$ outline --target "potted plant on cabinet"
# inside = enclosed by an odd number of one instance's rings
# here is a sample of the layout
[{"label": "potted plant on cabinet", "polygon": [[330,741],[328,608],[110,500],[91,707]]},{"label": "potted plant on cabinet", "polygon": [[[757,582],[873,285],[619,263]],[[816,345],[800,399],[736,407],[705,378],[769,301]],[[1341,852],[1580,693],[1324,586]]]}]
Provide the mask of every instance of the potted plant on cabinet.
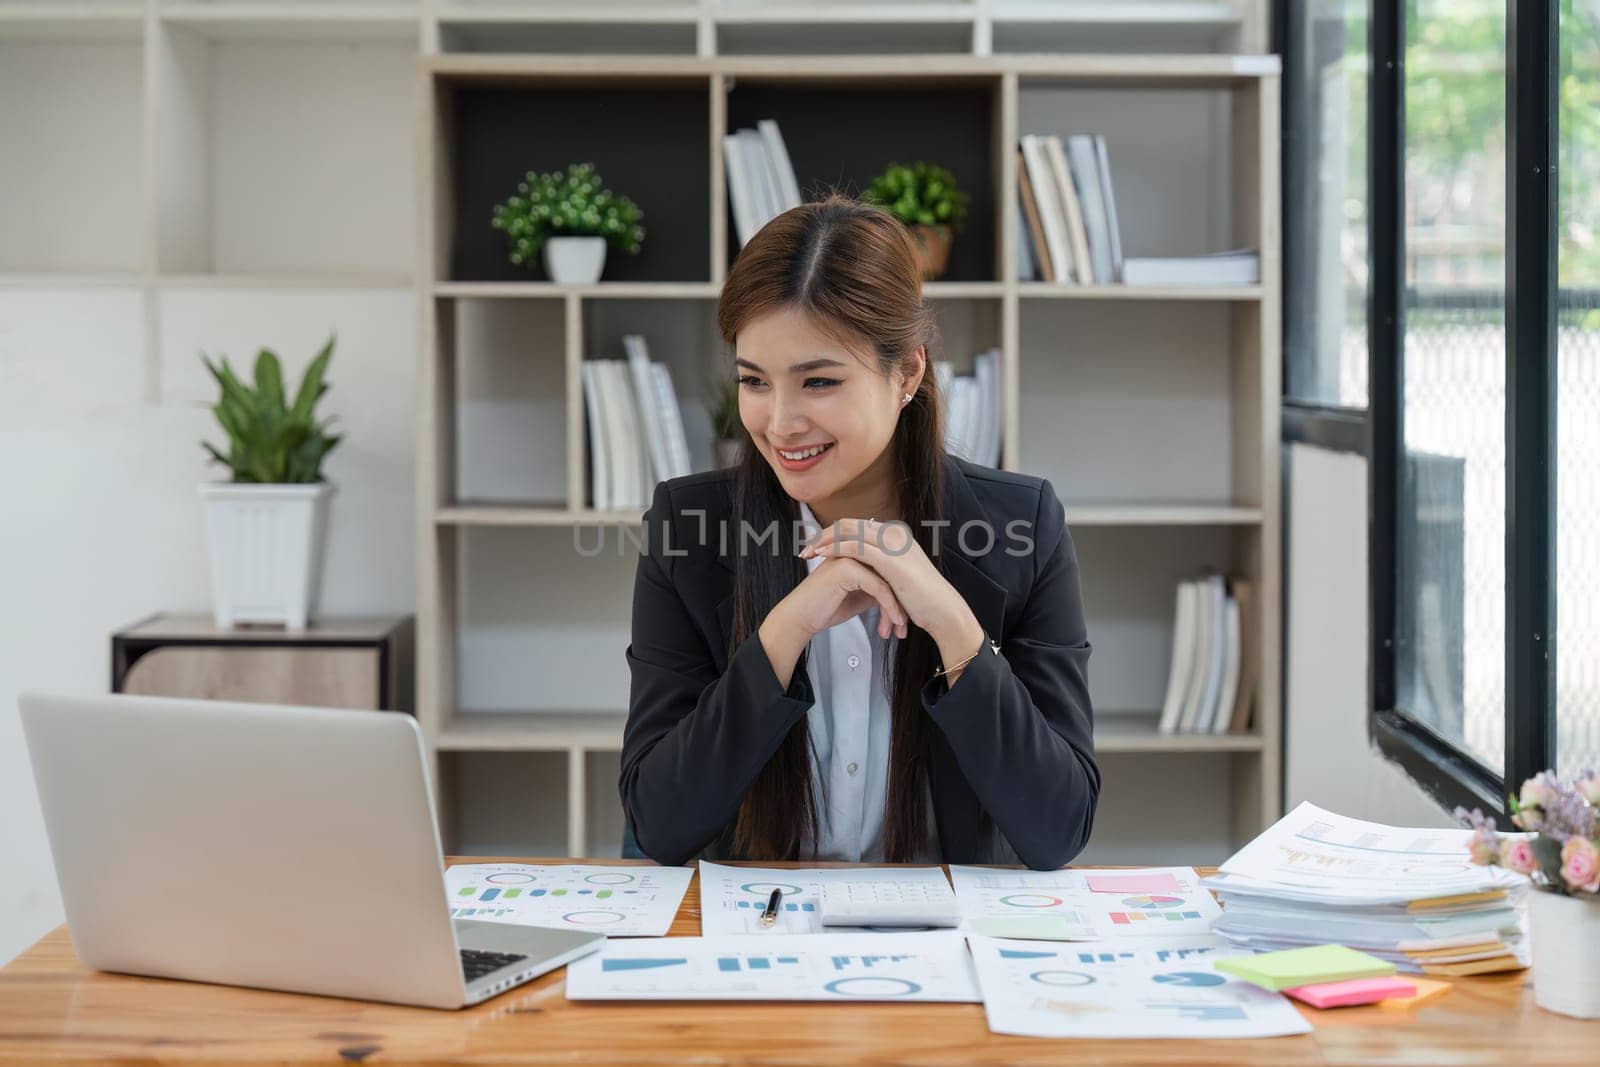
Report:
[{"label": "potted plant on cabinet", "polygon": [[738,397],[738,378],[725,373],[713,378],[717,383],[709,404],[712,424],[715,437],[713,444],[714,466],[719,469],[735,466],[740,462],[745,432],[739,412]]},{"label": "potted plant on cabinet", "polygon": [[633,201],[606,188],[591,162],[569,164],[564,172],[537,173],[529,170],[511,197],[495,206],[491,224],[508,235],[510,261],[530,268],[540,252],[548,278],[561,284],[592,284],[602,275],[608,244],[627,254],[638,254],[644,234],[643,213]]},{"label": "potted plant on cabinet", "polygon": [[1568,785],[1547,770],[1524,782],[1518,795],[1507,799],[1512,821],[1525,834],[1501,835],[1481,812],[1457,808],[1455,814],[1475,828],[1470,850],[1473,862],[1501,866],[1528,876],[1534,885],[1529,901],[1535,1003],[1546,1010],[1587,1019],[1600,1018],[1600,902],[1600,850],[1597,846],[1596,808],[1600,805],[1600,774],[1588,770]]},{"label": "potted plant on cabinet", "polygon": [[937,165],[919,161],[910,165],[891,163],[885,172],[873,180],[863,194],[865,201],[883,206],[910,229],[918,244],[923,280],[933,280],[943,275],[947,267],[954,232],[960,230],[964,224],[969,197],[958,189],[951,171]]},{"label": "potted plant on cabinet", "polygon": [[252,385],[238,378],[224,355],[218,364],[200,357],[220,387],[220,397],[212,410],[229,443],[226,454],[208,442],[202,444],[212,459],[231,470],[231,481],[201,485],[208,520],[214,613],[218,627],[231,627],[239,623],[281,623],[289,630],[303,630],[314,610],[320,575],[327,502],[334,488],[322,478],[321,464],[342,437],[328,432],[332,419],[318,421],[314,408],[329,388],[324,379],[335,344],[332,336],[304,371],[292,404],[286,400],[279,357],[265,347],[256,356]]}]

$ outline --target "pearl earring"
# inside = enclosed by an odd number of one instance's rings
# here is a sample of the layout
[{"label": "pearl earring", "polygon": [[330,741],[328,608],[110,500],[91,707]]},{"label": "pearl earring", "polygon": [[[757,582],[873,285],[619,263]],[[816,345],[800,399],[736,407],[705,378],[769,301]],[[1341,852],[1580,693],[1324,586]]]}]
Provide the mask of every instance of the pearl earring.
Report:
[{"label": "pearl earring", "polygon": [[913,398],[912,394],[907,393],[902,396],[902,404],[909,403]]}]

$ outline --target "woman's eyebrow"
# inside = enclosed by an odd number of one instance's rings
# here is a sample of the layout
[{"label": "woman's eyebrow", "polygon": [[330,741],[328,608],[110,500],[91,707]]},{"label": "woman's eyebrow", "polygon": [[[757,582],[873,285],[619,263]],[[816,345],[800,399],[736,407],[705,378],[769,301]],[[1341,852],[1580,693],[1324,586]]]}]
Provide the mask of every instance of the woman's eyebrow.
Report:
[{"label": "woman's eyebrow", "polygon": [[[828,358],[818,358],[793,365],[788,369],[791,374],[803,373],[826,367],[846,367],[846,363]],[[734,361],[738,365],[761,373],[765,373],[758,365],[746,359],[739,358]]]}]

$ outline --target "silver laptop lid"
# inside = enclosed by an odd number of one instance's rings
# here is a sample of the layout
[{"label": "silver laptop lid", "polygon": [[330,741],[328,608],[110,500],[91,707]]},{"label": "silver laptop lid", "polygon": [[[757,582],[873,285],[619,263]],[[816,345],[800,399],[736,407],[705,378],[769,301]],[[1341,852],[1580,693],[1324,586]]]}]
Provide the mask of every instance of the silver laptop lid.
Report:
[{"label": "silver laptop lid", "polygon": [[442,860],[418,726],[410,716],[394,713],[123,696],[67,696],[32,693],[21,696],[21,712],[73,944],[84,963],[97,969],[453,1008],[463,1002],[465,990],[444,888]]}]

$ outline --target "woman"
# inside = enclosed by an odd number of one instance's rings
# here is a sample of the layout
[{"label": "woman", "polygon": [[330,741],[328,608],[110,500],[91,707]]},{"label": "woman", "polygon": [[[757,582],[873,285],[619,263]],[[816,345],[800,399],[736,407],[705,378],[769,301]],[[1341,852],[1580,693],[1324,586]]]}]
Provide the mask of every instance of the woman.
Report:
[{"label": "woman", "polygon": [[630,830],[641,851],[664,865],[705,858],[1024,863],[1039,870],[1060,867],[1081,850],[1090,834],[1099,787],[1086,678],[1087,642],[1076,561],[1061,505],[1047,481],[975,466],[944,453],[937,388],[927,360],[936,320],[924,301],[910,232],[880,209],[836,196],[787,211],[764,227],[737,256],[721,293],[718,327],[737,358],[740,417],[750,439],[739,466],[660,483],[648,514],[633,603],[630,710],[623,743],[620,790]]}]

